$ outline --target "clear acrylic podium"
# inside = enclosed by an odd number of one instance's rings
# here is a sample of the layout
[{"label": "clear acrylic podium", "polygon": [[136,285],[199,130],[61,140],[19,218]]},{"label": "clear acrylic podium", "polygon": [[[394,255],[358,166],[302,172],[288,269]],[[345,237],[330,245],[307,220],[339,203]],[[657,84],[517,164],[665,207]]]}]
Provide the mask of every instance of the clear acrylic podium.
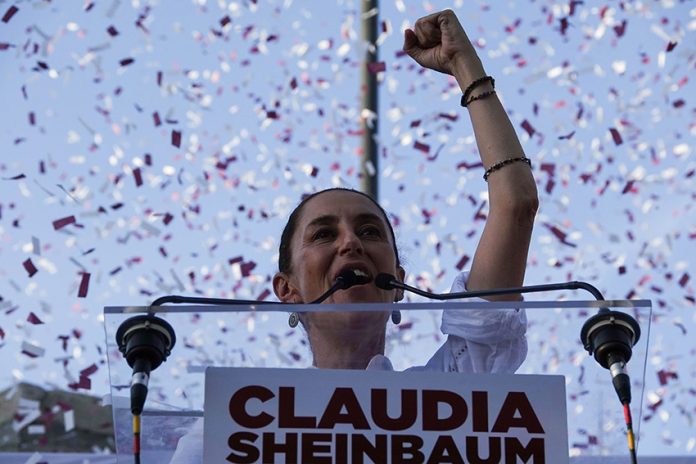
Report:
[{"label": "clear acrylic podium", "polygon": [[128,318],[150,312],[166,320],[175,329],[177,340],[169,358],[151,374],[148,397],[142,417],[141,434],[141,462],[168,462],[179,440],[204,413],[204,373],[207,366],[274,368],[310,368],[312,357],[304,330],[299,326],[293,329],[288,326],[288,311],[324,312],[353,311],[401,311],[403,321],[397,326],[387,322],[386,353],[397,371],[425,364],[447,338],[440,331],[441,311],[492,311],[509,308],[525,308],[528,320],[528,354],[517,374],[563,375],[566,380],[569,452],[571,456],[628,455],[622,409],[612,385],[609,371],[601,367],[584,349],[580,340],[580,331],[584,323],[602,307],[629,314],[639,322],[641,333],[628,366],[632,384],[632,412],[636,437],[640,436],[645,369],[652,307],[649,300],[612,300],[604,301],[449,302],[349,305],[275,305],[271,304],[220,306],[171,305],[158,307],[108,307],[104,308],[106,341],[118,463],[132,463],[132,419],[130,413],[129,387],[132,371],[118,349],[115,337],[119,325]]}]

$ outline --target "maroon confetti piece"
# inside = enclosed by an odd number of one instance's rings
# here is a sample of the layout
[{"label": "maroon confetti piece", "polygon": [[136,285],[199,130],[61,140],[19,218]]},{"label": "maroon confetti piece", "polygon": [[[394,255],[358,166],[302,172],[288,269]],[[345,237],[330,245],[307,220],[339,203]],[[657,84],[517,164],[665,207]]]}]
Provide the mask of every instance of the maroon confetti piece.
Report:
[{"label": "maroon confetti piece", "polygon": [[428,154],[430,150],[430,146],[427,144],[422,143],[418,141],[415,141],[414,144],[413,148],[422,152]]},{"label": "maroon confetti piece", "polygon": [[528,134],[531,138],[535,133],[536,131],[529,121],[525,119],[521,124],[521,126]]},{"label": "maroon confetti piece", "polygon": [[79,286],[78,295],[79,298],[83,298],[87,296],[90,278],[90,273],[82,273],[82,276],[81,281]]},{"label": "maroon confetti piece", "polygon": [[13,16],[18,12],[18,8],[17,7],[13,5],[6,12],[2,18],[2,22],[7,23],[8,23]]},{"label": "maroon confetti piece", "polygon": [[467,255],[463,255],[456,265],[456,268],[460,271],[464,268],[470,259],[471,258]]},{"label": "maroon confetti piece", "polygon": [[29,277],[33,277],[38,271],[38,270],[35,266],[30,258],[23,262],[23,265],[28,274]]},{"label": "maroon confetti piece", "polygon": [[675,100],[672,104],[674,108],[679,108],[685,105],[685,100],[681,99],[677,99],[679,100]]},{"label": "maroon confetti piece", "polygon": [[568,27],[569,27],[569,22],[567,18],[565,17],[560,19],[560,31],[562,35],[565,35]]},{"label": "maroon confetti piece", "polygon": [[0,328],[0,339],[4,339],[6,334],[5,333],[1,326]]},{"label": "maroon confetti piece", "polygon": [[676,372],[672,372],[664,370],[659,370],[657,373],[660,385],[663,386],[667,384],[669,379],[678,379],[678,375]]},{"label": "maroon confetti piece", "polygon": [[181,142],[181,132],[179,131],[173,130],[171,136],[171,142],[175,147],[180,148]]},{"label": "maroon confetti piece", "polygon": [[241,267],[242,276],[245,277],[249,277],[247,276],[251,275],[251,271],[256,267],[256,263],[252,261],[248,261],[250,262],[242,263],[240,267]]},{"label": "maroon confetti piece", "polygon": [[80,376],[82,377],[83,376],[87,377],[92,375],[93,374],[98,370],[98,366],[97,365],[93,363],[93,364],[86,368],[80,371]]},{"label": "maroon confetti piece", "polygon": [[174,216],[172,214],[168,213],[166,213],[163,218],[163,221],[165,225],[168,225],[174,218]]},{"label": "maroon confetti piece", "polygon": [[40,325],[44,323],[34,312],[30,312],[27,318],[27,322],[28,322],[35,325]]},{"label": "maroon confetti piece", "polygon": [[9,43],[0,42],[0,51],[3,51],[9,49],[10,45]]},{"label": "maroon confetti piece", "polygon": [[375,62],[373,63],[369,63],[367,64],[368,72],[371,74],[375,74],[379,72],[382,72],[386,70],[386,63],[384,62]]},{"label": "maroon confetti piece", "polygon": [[438,117],[441,118],[446,119],[450,121],[455,122],[458,120],[459,116],[456,114],[439,113]]},{"label": "maroon confetti piece", "polygon": [[161,125],[161,120],[159,115],[158,112],[154,112],[152,116],[153,116],[154,125],[156,126],[156,127]]},{"label": "maroon confetti piece", "polygon": [[631,180],[627,182],[623,190],[622,189],[622,194],[625,194],[629,192],[635,192],[635,190],[633,188],[635,181],[633,180]]},{"label": "maroon confetti piece", "polygon": [[672,42],[670,41],[667,46],[666,48],[666,52],[671,52],[677,46],[677,42]]},{"label": "maroon confetti piece", "polygon": [[136,187],[140,187],[143,184],[141,170],[140,168],[137,168],[133,170],[133,175],[136,186]]},{"label": "maroon confetti piece", "polygon": [[224,16],[220,21],[220,25],[223,27],[232,22],[231,18],[229,16]]},{"label": "maroon confetti piece", "polygon": [[576,247],[577,245],[569,242],[566,240],[567,234],[561,230],[557,227],[553,225],[548,224],[544,224],[547,228],[559,241],[565,245],[572,247]]},{"label": "maroon confetti piece", "polygon": [[72,224],[76,223],[76,220],[74,216],[69,216],[64,218],[53,221],[53,226],[54,230],[58,230],[70,224]]},{"label": "maroon confetti piece", "polygon": [[162,81],[162,72],[160,71],[158,71],[156,81],[157,79],[157,85],[161,87]]},{"label": "maroon confetti piece", "polygon": [[617,146],[621,145],[623,142],[622,138],[620,134],[617,129],[613,128],[609,128],[610,132],[614,142]]},{"label": "maroon confetti piece", "polygon": [[690,277],[688,273],[684,273],[678,282],[681,287],[685,287],[688,282],[690,278]]},{"label": "maroon confetti piece", "polygon": [[131,64],[135,61],[133,58],[127,58],[120,60],[119,63],[122,66],[127,66]]},{"label": "maroon confetti piece", "polygon": [[268,289],[264,289],[262,293],[257,297],[257,301],[263,301],[269,296],[271,292]]},{"label": "maroon confetti piece", "polygon": [[36,121],[35,117],[35,113],[34,112],[30,112],[29,115],[29,124],[33,126],[33,124],[34,126]]},{"label": "maroon confetti piece", "polygon": [[110,25],[107,29],[108,34],[113,37],[117,36],[119,33],[117,29],[112,25]]},{"label": "maroon confetti piece", "polygon": [[82,376],[81,376],[78,382],[69,384],[68,387],[74,390],[82,389],[89,390],[91,389],[91,381],[88,377]]},{"label": "maroon confetti piece", "polygon": [[23,174],[19,174],[10,178],[2,178],[5,180],[18,180],[22,179],[26,177],[26,175],[22,173]]},{"label": "maroon confetti piece", "polygon": [[279,115],[278,114],[275,110],[270,110],[272,111],[267,111],[266,117],[270,119],[276,120],[279,119]]},{"label": "maroon confetti piece", "polygon": [[621,24],[613,27],[614,32],[615,32],[618,38],[622,37],[625,33],[627,25],[627,21],[623,20]]}]

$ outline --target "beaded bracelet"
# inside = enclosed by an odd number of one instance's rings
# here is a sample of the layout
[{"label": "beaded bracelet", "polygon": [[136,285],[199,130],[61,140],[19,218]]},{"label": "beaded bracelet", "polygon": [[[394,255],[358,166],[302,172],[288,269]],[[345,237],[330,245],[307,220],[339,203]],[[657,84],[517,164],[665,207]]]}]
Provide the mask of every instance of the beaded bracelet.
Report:
[{"label": "beaded bracelet", "polygon": [[492,87],[495,89],[495,79],[491,76],[484,76],[478,79],[477,79],[470,83],[464,91],[460,102],[461,106],[465,107],[473,100],[469,100],[469,96],[474,89],[480,85],[486,82],[490,81]]},{"label": "beaded bracelet", "polygon": [[517,157],[515,158],[511,158],[500,161],[496,163],[485,171],[483,178],[486,181],[488,181],[488,178],[492,172],[494,172],[510,164],[517,162],[523,162],[527,163],[530,167],[532,167],[530,158],[524,157]]},{"label": "beaded bracelet", "polygon": [[471,98],[462,105],[462,106],[466,107],[474,101],[496,94],[496,90],[489,90],[491,91],[482,92],[482,93]]}]

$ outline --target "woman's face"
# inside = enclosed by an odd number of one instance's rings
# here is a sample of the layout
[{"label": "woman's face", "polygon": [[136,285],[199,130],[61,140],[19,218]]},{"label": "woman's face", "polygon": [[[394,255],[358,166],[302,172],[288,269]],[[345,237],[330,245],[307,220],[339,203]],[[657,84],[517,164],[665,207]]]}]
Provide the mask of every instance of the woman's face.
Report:
[{"label": "woman's face", "polygon": [[394,247],[388,225],[378,207],[367,198],[357,193],[342,191],[331,191],[315,196],[304,205],[291,244],[291,271],[287,274],[279,273],[274,280],[274,287],[279,298],[283,302],[301,303],[312,302],[332,286],[338,274],[347,269],[363,272],[369,277],[370,283],[335,292],[325,303],[393,302],[398,298],[395,290],[387,291],[378,288],[372,282],[377,274],[384,272],[394,275],[400,279],[404,279],[404,272],[396,263]]}]

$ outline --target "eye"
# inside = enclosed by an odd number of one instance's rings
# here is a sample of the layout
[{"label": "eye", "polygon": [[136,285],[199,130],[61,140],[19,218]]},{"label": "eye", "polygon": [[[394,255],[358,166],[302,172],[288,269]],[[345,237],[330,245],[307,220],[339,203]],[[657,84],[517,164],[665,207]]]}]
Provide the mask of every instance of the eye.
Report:
[{"label": "eye", "polygon": [[334,233],[332,229],[326,228],[321,228],[313,233],[311,237],[313,241],[329,239],[333,237]]},{"label": "eye", "polygon": [[366,225],[362,227],[361,227],[359,231],[359,235],[361,236],[372,237],[381,237],[382,235],[381,230],[379,227],[372,225]]}]

